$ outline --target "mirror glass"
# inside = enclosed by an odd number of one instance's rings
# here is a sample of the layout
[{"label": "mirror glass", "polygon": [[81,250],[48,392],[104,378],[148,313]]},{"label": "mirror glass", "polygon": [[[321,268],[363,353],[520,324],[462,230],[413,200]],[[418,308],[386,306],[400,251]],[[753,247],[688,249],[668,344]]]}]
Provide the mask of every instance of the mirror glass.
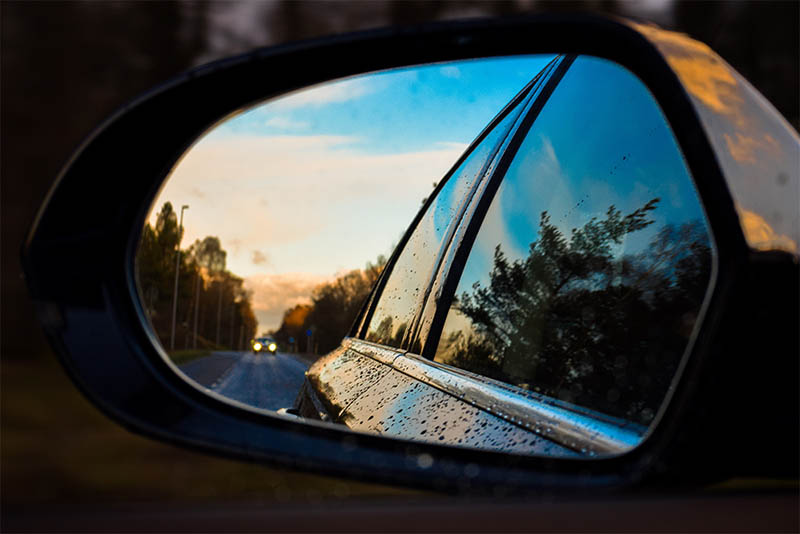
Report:
[{"label": "mirror glass", "polygon": [[142,232],[135,264],[141,307],[166,356],[189,382],[225,399],[300,420],[314,420],[393,437],[526,454],[570,456],[618,454],[637,446],[657,420],[701,321],[703,305],[712,284],[714,253],[711,235],[693,181],[665,117],[647,88],[630,72],[606,60],[581,56],[539,55],[432,64],[369,74],[307,88],[238,112],[206,131],[176,164],[154,202]]}]

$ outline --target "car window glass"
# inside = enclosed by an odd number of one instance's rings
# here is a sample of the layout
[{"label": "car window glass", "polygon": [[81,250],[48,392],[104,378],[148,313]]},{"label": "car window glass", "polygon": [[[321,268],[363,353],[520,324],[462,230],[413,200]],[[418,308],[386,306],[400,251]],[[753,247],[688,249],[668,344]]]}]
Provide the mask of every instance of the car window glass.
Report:
[{"label": "car window glass", "polygon": [[644,425],[651,423],[664,399],[697,323],[711,275],[713,250],[706,220],[687,168],[672,133],[652,95],[636,77],[616,64],[595,58],[578,57],[523,139],[486,213],[457,286],[433,359],[528,390],[547,398]]},{"label": "car window glass", "polygon": [[417,304],[426,288],[439,257],[441,246],[452,224],[458,216],[472,188],[482,177],[490,160],[494,155],[497,146],[504,138],[518,116],[522,107],[522,103],[517,103],[468,155],[442,187],[413,232],[392,270],[371,319],[366,336],[367,340],[392,346],[399,347],[417,309]]}]

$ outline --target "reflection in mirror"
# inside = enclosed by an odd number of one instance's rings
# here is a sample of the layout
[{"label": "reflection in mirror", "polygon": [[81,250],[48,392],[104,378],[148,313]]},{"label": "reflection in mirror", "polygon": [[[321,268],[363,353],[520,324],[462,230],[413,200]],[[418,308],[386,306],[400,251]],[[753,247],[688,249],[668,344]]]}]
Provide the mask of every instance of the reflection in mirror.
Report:
[{"label": "reflection in mirror", "polygon": [[635,443],[654,419],[668,391],[698,319],[711,274],[711,247],[709,231],[685,164],[660,111],[632,74],[603,60],[581,57],[574,62],[523,140],[484,219],[457,288],[434,359],[536,393],[532,398],[570,408],[583,416],[611,421]]},{"label": "reflection in mirror", "polygon": [[621,453],[637,445],[656,418],[697,327],[711,275],[713,248],[699,199],[668,124],[647,89],[627,70],[606,61],[550,55],[465,61],[380,72],[314,86],[239,112],[206,132],[177,163],[150,210],[135,262],[142,308],[165,353],[185,377],[202,389],[251,407],[400,438],[526,454],[567,456]]},{"label": "reflection in mirror", "polygon": [[[308,88],[243,111],[213,127],[179,160],[154,203],[142,236],[137,262],[142,303],[151,325],[173,362],[204,387],[255,407],[273,410],[292,407],[309,363],[340,345],[394,247],[432,188],[491,119],[552,57],[519,57],[416,67],[367,75]],[[261,358],[252,340],[271,336],[278,346],[275,358]]]}]

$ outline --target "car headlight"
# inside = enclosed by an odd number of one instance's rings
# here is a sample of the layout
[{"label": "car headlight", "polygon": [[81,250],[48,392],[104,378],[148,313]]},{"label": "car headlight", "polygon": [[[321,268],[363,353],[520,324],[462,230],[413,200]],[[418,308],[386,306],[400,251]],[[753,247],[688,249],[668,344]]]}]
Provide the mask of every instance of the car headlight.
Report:
[{"label": "car headlight", "polygon": [[276,351],[277,347],[278,346],[274,343],[272,343],[268,345],[268,347],[269,351],[273,352]]},{"label": "car headlight", "polygon": [[262,347],[261,343],[258,343],[258,342],[254,344],[253,347],[255,351],[260,351]]}]

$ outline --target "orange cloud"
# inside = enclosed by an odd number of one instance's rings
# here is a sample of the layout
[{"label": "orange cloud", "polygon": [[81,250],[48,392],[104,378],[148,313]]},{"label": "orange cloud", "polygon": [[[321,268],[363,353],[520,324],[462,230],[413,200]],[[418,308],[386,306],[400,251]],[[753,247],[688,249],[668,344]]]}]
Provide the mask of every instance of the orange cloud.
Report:
[{"label": "orange cloud", "polygon": [[656,44],[689,93],[716,112],[738,117],[742,100],[739,94],[738,83],[726,64],[705,44],[694,40],[684,34],[662,30],[652,25],[631,23],[637,30],[646,36]]},{"label": "orange cloud", "polygon": [[314,288],[323,283],[330,281],[333,277],[306,273],[284,273],[280,274],[261,274],[245,277],[244,287],[253,292],[252,303],[254,312],[259,322],[259,329],[267,330],[279,327],[284,312],[297,304],[310,303],[310,297]]},{"label": "orange cloud", "polygon": [[[329,273],[358,266],[386,249],[401,235],[420,207],[420,200],[431,191],[431,184],[443,176],[466,148],[464,144],[442,143],[418,152],[380,154],[360,152],[356,138],[317,136],[240,136],[204,139],[190,150],[172,172],[154,206],[160,207],[166,200],[192,205],[186,216],[184,243],[210,235],[219,236],[229,253],[228,268],[241,276],[260,274],[264,264],[254,261],[253,250],[261,251],[268,257],[270,268],[278,272],[310,272]],[[203,191],[204,197],[191,196],[195,190]]]},{"label": "orange cloud", "polygon": [[779,250],[794,253],[798,253],[798,246],[796,242],[788,236],[776,233],[766,220],[761,216],[754,212],[738,207],[739,216],[745,237],[749,245],[753,248],[760,250]]},{"label": "orange cloud", "polygon": [[269,259],[266,254],[259,250],[253,250],[251,254],[252,263],[256,265],[260,265],[269,263]]},{"label": "orange cloud", "polygon": [[778,155],[781,151],[780,146],[776,140],[770,135],[766,134],[760,139],[748,136],[737,132],[734,137],[724,133],[724,137],[730,154],[737,162],[755,164],[758,160],[756,153],[760,151],[766,151],[773,155]]}]

